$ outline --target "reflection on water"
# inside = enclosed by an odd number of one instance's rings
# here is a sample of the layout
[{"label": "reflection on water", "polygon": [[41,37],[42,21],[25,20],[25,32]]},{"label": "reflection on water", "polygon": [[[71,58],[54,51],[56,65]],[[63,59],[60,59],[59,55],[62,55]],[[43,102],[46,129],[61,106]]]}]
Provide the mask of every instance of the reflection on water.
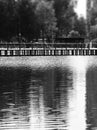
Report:
[{"label": "reflection on water", "polygon": [[74,87],[72,91],[69,94],[69,107],[68,118],[69,122],[68,123],[69,127],[68,130],[85,130],[86,128],[86,116],[85,112],[86,108],[86,97],[85,99],[86,93],[86,88],[85,73],[84,71],[82,72],[83,71],[79,72],[77,71],[73,77],[74,78],[73,81],[73,87]]},{"label": "reflection on water", "polygon": [[96,92],[97,80],[96,81],[97,73],[97,67],[86,70],[86,65],[83,60],[79,61],[79,59],[75,58],[74,58],[72,64],[68,67],[62,64],[62,67],[58,66],[55,67],[53,66],[47,68],[43,67],[44,68],[22,67],[0,67],[0,130],[56,130],[96,130],[97,128],[97,102],[96,98],[97,90]]},{"label": "reflection on water", "polygon": [[30,77],[30,74],[26,72],[28,72],[29,71],[24,71],[19,69],[5,68],[0,68],[0,130],[2,127],[2,130],[12,129],[17,129],[24,130],[24,127],[26,130],[29,126],[28,127],[29,118],[28,103],[26,99],[27,99],[27,93],[26,95],[27,85],[28,85],[26,81],[28,81]]},{"label": "reflection on water", "polygon": [[90,68],[87,73],[87,110],[86,111],[87,115],[87,119],[88,129],[86,130],[96,130],[97,128],[97,67],[93,68]]}]

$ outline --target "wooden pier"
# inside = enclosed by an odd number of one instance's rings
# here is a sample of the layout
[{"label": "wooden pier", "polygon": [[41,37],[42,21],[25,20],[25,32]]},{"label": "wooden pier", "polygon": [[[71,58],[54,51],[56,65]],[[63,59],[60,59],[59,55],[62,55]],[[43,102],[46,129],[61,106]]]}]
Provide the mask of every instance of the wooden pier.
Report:
[{"label": "wooden pier", "polygon": [[93,55],[96,56],[97,54],[97,48],[93,48],[89,49],[90,48],[83,48],[85,49],[81,48],[8,48],[10,49],[6,48],[0,48],[0,56],[89,56]]}]

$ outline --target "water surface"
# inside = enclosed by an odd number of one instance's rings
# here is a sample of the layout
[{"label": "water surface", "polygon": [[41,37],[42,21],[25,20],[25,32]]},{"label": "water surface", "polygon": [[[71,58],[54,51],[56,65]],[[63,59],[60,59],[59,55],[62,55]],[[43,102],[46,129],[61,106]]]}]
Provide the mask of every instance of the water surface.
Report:
[{"label": "water surface", "polygon": [[72,57],[73,56],[69,57],[28,57],[30,58],[24,57],[17,57],[1,58],[0,61],[0,129],[3,130],[61,130],[97,130],[97,90],[96,92],[97,84],[97,65],[96,63],[97,57],[90,57],[76,56]]}]

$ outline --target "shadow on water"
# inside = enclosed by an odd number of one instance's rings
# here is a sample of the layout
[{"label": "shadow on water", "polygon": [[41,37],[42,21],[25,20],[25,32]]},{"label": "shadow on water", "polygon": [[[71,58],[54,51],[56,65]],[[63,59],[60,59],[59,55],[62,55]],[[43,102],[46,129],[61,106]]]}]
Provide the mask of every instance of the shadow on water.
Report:
[{"label": "shadow on water", "polygon": [[16,67],[18,68],[10,67],[1,67],[0,70],[0,129],[5,130],[9,129],[9,130],[13,129],[22,130],[33,130],[31,129],[38,130],[40,129],[43,130],[49,129],[53,130],[66,129],[66,124],[68,108],[68,96],[69,90],[72,90],[72,72],[68,69],[64,68],[64,69],[61,68],[37,69],[21,67],[23,68]]},{"label": "shadow on water", "polygon": [[37,130],[39,129],[43,130],[50,129],[54,130],[63,129],[66,127],[66,118],[68,103],[68,90],[71,89],[72,89],[72,72],[69,72],[71,71],[67,69],[55,68],[48,68],[50,69],[42,70],[38,70],[32,71],[31,79],[30,84],[30,96],[29,94],[30,100],[30,125],[31,123],[30,128],[33,129]]},{"label": "shadow on water", "polygon": [[20,128],[22,130],[22,127],[28,127],[28,123],[27,125],[29,119],[28,114],[28,104],[26,98],[27,100],[27,92],[26,94],[28,84],[27,82],[31,76],[31,71],[24,68],[15,68],[7,67],[3,67],[1,68],[0,69],[0,130],[1,128],[5,130],[6,129],[15,129]]},{"label": "shadow on water", "polygon": [[92,67],[88,69],[86,77],[87,87],[86,85],[87,91],[87,95],[86,99],[87,105],[86,111],[87,115],[87,130],[96,130],[97,128],[97,67],[92,68]]}]

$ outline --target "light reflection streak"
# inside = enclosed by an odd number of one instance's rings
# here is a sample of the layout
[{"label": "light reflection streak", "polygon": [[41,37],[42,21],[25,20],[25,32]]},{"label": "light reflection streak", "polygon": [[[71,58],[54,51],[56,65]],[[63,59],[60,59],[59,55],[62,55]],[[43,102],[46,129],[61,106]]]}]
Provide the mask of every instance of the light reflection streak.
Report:
[{"label": "light reflection streak", "polygon": [[[29,103],[29,118],[30,130],[39,130],[39,120],[38,116],[36,103],[34,99],[36,98],[33,92],[33,91],[30,90],[29,97],[30,98]],[[31,87],[31,89],[32,89],[32,88]]]},{"label": "light reflection streak", "polygon": [[[38,88],[37,87],[34,89],[38,89],[39,94],[40,95],[36,95],[36,97],[32,91],[32,94],[30,90],[30,107],[29,111],[30,109],[30,115],[29,113],[30,119],[30,123],[29,121],[30,125],[30,130],[45,130],[45,126],[44,119],[45,115],[44,114],[44,105],[43,100],[44,102],[43,95],[43,86],[38,86]],[[39,103],[38,105],[36,104]],[[40,101],[37,101],[38,100]],[[40,108],[37,108],[38,107]]]},{"label": "light reflection streak", "polygon": [[69,104],[68,117],[68,130],[86,130],[86,111],[85,113],[86,109],[86,62],[83,61],[85,60],[81,60],[81,61],[77,59],[75,64],[75,62],[72,63],[74,63],[73,65],[74,69],[73,80],[73,91],[72,89],[68,95]]},{"label": "light reflection streak", "polygon": [[45,130],[45,117],[44,108],[44,104],[43,91],[43,86],[40,86],[39,91],[40,98],[38,99],[40,99],[39,103],[40,109],[40,130]]}]

